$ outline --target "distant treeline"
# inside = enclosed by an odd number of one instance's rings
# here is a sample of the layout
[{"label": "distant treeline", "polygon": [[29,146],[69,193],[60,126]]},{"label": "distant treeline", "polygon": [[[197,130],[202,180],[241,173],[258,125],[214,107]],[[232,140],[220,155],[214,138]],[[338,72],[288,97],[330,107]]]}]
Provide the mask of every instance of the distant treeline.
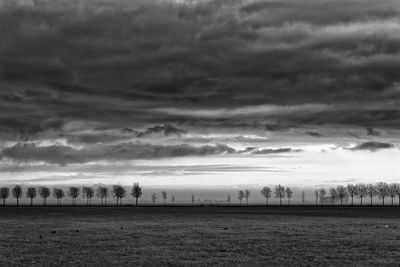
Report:
[{"label": "distant treeline", "polygon": [[[30,200],[30,205],[33,206],[33,200],[39,196],[43,201],[43,205],[47,206],[47,199],[52,195],[57,200],[56,205],[61,206],[63,198],[67,195],[72,200],[71,205],[76,205],[78,197],[81,195],[86,201],[86,205],[92,205],[92,199],[95,197],[100,200],[100,205],[107,205],[107,200],[111,196],[115,198],[117,206],[122,205],[122,201],[127,195],[127,189],[120,185],[114,185],[111,187],[103,186],[93,187],[87,186],[79,187],[73,186],[63,189],[58,187],[50,188],[45,186],[35,187],[28,187],[25,192],[20,185],[15,185],[10,191],[10,187],[0,187],[0,196],[4,206],[11,193],[16,200],[16,205],[19,206],[21,198],[25,197]],[[369,198],[369,205],[373,205],[373,198],[377,196],[382,200],[382,205],[385,205],[385,199],[390,198],[392,207],[397,196],[399,207],[400,205],[400,184],[393,183],[391,184],[380,182],[375,184],[348,184],[345,186],[341,185],[327,189],[322,187],[314,191],[314,197],[316,205],[338,204],[343,205],[344,201],[350,200],[351,205],[354,205],[354,198],[360,199],[357,204],[362,205],[365,199]],[[260,192],[265,199],[265,204],[269,206],[269,201],[273,194],[279,201],[279,205],[284,205],[283,200],[287,199],[286,205],[291,205],[291,201],[293,194],[293,190],[289,187],[285,187],[279,184],[272,188],[267,186],[263,187]],[[135,200],[135,205],[138,206],[138,202],[143,193],[142,188],[138,183],[134,183],[130,190],[130,194]],[[237,196],[241,206],[244,199],[247,205],[251,192],[249,189],[239,190]],[[162,191],[160,196],[165,206],[168,196],[167,192]],[[306,195],[303,190],[301,193],[301,202],[304,206],[306,202]],[[156,193],[151,193],[151,202],[155,205],[157,198]],[[231,204],[231,196],[229,192],[226,199],[226,204]],[[173,205],[176,202],[173,194],[170,200]],[[195,200],[194,193],[191,197],[191,203],[194,204]]]}]

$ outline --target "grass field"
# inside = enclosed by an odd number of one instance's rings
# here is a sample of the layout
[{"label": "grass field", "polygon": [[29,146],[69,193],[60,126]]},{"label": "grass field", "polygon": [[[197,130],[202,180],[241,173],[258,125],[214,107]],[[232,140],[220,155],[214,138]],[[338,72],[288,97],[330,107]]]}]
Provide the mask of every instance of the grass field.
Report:
[{"label": "grass field", "polygon": [[397,265],[400,261],[400,208],[392,207],[236,207],[98,207],[18,207],[0,207],[0,266],[52,266],[56,265],[79,266],[187,265],[301,265]]}]

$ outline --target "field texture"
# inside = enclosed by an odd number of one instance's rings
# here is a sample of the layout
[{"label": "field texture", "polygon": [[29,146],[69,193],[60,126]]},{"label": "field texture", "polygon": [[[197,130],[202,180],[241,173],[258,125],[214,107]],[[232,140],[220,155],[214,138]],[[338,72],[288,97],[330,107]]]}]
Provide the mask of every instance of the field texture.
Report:
[{"label": "field texture", "polygon": [[400,261],[400,208],[383,207],[268,207],[118,207],[64,207],[60,208],[52,207],[0,207],[0,266],[52,266],[56,265],[73,266],[122,266],[145,265],[243,265],[247,266],[318,265],[397,265]]}]

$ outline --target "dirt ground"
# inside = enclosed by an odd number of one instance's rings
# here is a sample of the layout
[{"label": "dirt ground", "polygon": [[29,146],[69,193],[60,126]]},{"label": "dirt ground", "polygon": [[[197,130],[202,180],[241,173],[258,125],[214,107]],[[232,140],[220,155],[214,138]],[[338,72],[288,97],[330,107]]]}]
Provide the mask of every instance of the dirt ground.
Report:
[{"label": "dirt ground", "polygon": [[247,266],[318,265],[397,265],[400,261],[400,207],[202,207],[38,207],[0,207],[0,266],[52,266],[56,265],[71,266],[116,266],[151,265],[243,265]]}]

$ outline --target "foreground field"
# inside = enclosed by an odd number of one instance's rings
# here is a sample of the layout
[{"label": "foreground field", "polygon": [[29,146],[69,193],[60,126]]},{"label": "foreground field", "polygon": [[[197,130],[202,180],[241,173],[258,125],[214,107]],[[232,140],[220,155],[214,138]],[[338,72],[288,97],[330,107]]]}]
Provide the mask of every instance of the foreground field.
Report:
[{"label": "foreground field", "polygon": [[0,266],[55,265],[80,266],[185,265],[319,265],[394,265],[400,262],[400,208],[364,207],[267,207],[121,207],[93,208],[77,207],[33,207],[1,207],[0,212]]}]

